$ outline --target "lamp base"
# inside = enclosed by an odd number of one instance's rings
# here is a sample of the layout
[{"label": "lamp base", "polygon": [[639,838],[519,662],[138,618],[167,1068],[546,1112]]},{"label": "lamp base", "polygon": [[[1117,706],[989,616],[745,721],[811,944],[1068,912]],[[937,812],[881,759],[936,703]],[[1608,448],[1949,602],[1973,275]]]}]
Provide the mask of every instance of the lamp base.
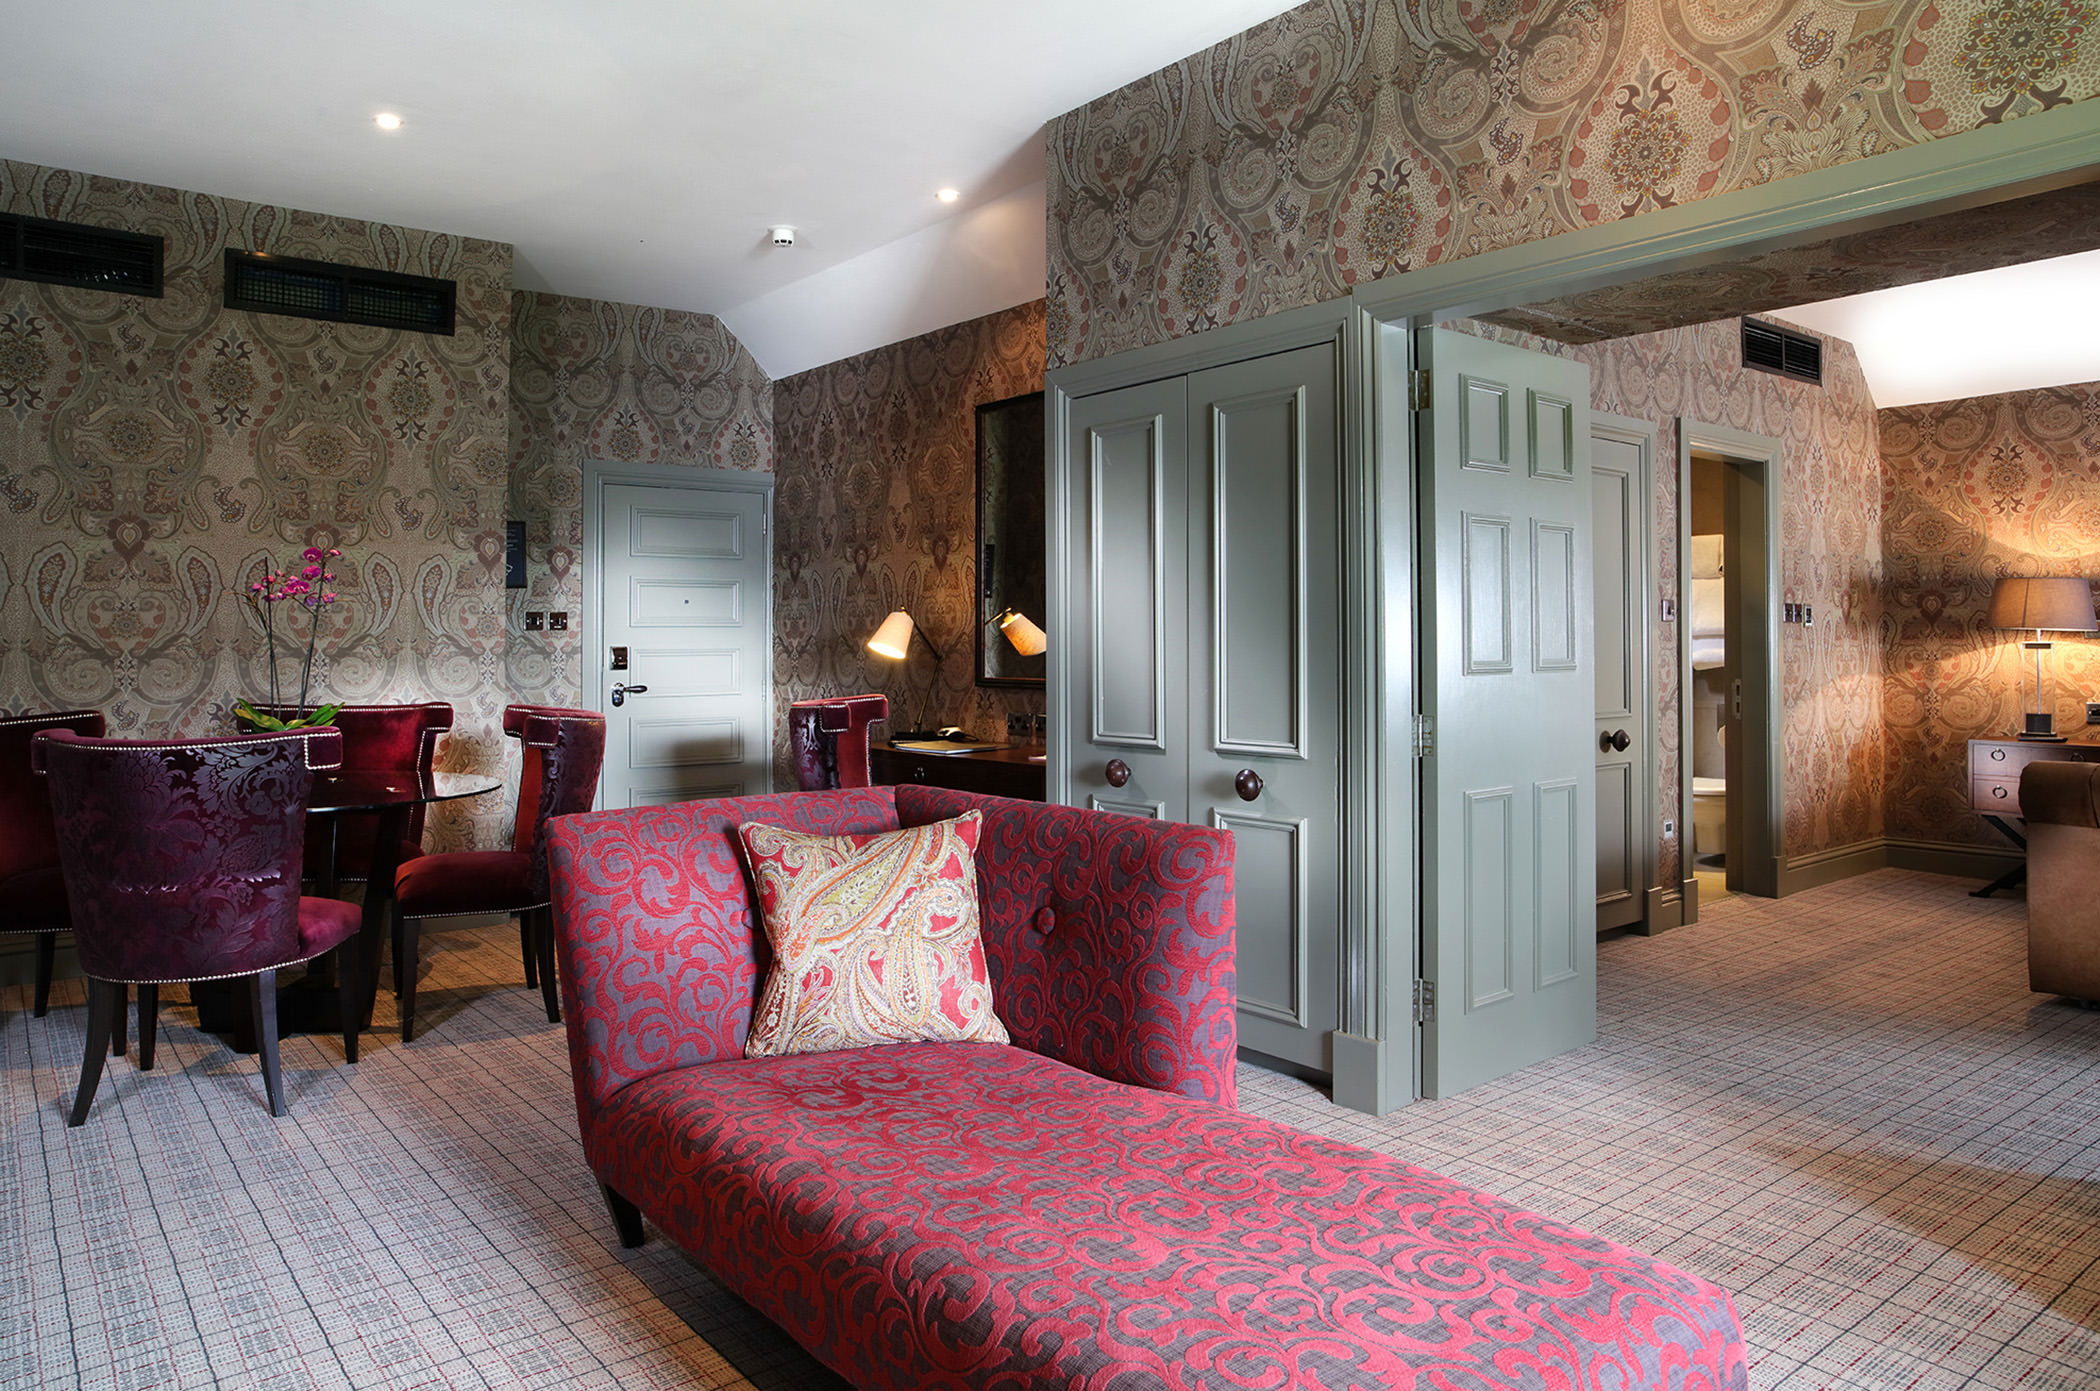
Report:
[{"label": "lamp base", "polygon": [[2020,740],[2035,742],[2068,742],[2066,737],[2055,732],[2054,712],[2036,712],[2031,710],[2024,715],[2024,728],[2016,735]]}]

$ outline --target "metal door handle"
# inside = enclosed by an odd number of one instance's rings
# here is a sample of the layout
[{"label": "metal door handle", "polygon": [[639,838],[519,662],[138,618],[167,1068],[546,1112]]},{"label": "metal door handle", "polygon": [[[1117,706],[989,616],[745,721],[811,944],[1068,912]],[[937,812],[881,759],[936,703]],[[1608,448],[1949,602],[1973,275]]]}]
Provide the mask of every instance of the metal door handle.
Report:
[{"label": "metal door handle", "polygon": [[1234,783],[1235,792],[1241,800],[1251,802],[1260,796],[1264,786],[1262,778],[1253,769],[1243,769],[1236,775]]},{"label": "metal door handle", "polygon": [[1600,735],[1600,748],[1621,752],[1625,751],[1629,747],[1631,740],[1624,728],[1610,733]]},{"label": "metal door handle", "polygon": [[611,689],[610,702],[616,708],[623,705],[627,695],[646,693],[649,688],[646,684],[632,685],[626,685],[616,682]]},{"label": "metal door handle", "polygon": [[1104,776],[1110,786],[1119,788],[1125,786],[1130,780],[1132,770],[1122,759],[1110,759],[1104,768]]}]

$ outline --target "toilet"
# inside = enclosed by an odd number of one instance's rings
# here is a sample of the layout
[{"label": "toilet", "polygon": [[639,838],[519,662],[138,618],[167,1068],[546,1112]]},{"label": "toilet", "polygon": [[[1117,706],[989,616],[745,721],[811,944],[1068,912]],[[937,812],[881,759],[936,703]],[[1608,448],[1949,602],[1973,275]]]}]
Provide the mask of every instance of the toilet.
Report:
[{"label": "toilet", "polygon": [[1693,858],[1724,855],[1726,843],[1726,778],[1694,776],[1693,781]]}]

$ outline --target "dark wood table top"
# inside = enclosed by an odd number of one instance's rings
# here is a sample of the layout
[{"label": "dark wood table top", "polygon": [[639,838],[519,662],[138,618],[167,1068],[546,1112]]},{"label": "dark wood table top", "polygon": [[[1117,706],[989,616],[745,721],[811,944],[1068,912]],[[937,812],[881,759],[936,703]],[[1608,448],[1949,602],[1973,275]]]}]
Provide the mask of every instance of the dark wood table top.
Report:
[{"label": "dark wood table top", "polygon": [[886,741],[871,741],[871,748],[890,751],[900,755],[933,759],[1043,765],[1046,760],[1044,745],[1002,746],[987,750],[949,753],[899,746]]}]

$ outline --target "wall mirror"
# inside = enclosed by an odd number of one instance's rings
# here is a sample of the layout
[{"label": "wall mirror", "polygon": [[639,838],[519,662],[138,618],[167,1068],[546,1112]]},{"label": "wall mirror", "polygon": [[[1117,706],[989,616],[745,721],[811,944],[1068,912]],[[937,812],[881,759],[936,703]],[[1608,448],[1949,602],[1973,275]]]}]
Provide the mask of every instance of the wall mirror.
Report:
[{"label": "wall mirror", "polygon": [[976,409],[977,489],[977,685],[998,687],[1044,687],[1047,662],[1043,632],[1046,558],[1045,508],[1044,393],[1038,392],[981,404]]}]

